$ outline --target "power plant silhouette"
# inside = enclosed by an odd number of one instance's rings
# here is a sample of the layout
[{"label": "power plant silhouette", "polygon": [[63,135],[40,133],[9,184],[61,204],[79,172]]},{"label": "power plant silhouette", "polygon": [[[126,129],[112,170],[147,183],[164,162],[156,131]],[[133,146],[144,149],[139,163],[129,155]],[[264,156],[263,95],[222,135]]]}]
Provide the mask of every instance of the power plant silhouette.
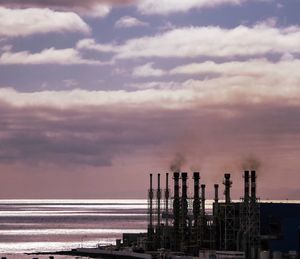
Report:
[{"label": "power plant silhouette", "polygon": [[[200,184],[200,172],[193,172],[193,195],[188,196],[187,173],[173,172],[173,196],[169,186],[169,173],[165,174],[165,189],[161,185],[161,175],[157,173],[157,190],[153,186],[153,175],[150,173],[150,187],[148,191],[148,226],[145,249],[149,251],[170,251],[171,254],[197,256],[199,258],[243,258],[248,259],[271,258],[270,250],[274,250],[279,243],[275,241],[283,237],[284,219],[289,217],[293,219],[295,224],[290,226],[293,233],[294,243],[286,244],[280,243],[285,249],[299,249],[300,231],[300,204],[284,204],[261,202],[257,196],[257,188],[256,181],[257,175],[255,170],[245,170],[243,175],[244,179],[244,190],[243,197],[238,201],[232,201],[231,196],[232,183],[230,174],[226,173],[223,182],[225,200],[219,200],[219,184],[214,184],[214,198],[211,212],[206,207],[206,184]],[[288,211],[294,216],[282,215],[281,209]],[[293,251],[289,258],[297,258],[297,252]],[[277,252],[273,252],[273,258],[282,258]],[[294,245],[297,240],[299,234],[298,245]],[[288,240],[287,235],[284,239]],[[261,226],[263,220],[263,228]]]},{"label": "power plant silhouette", "polygon": [[161,174],[157,174],[157,189],[154,188],[153,179],[153,174],[150,174],[150,184],[147,201],[148,209],[147,233],[123,233],[123,239],[117,239],[115,247],[80,248],[67,252],[59,253],[65,255],[88,256],[94,258],[136,258],[151,259],[155,258],[174,259],[276,259],[297,259],[300,251],[300,202],[262,202],[257,196],[257,175],[255,170],[245,170],[243,174],[244,182],[243,194],[240,200],[232,200],[231,195],[232,182],[230,173],[224,174],[223,184],[224,188],[224,199],[219,199],[219,185],[214,183],[214,198],[211,204],[206,199],[206,185],[201,183],[200,172],[192,173],[193,187],[190,193],[188,189],[188,172],[173,172],[173,191],[169,186],[169,174],[165,173],[165,185],[163,189],[161,182]]}]

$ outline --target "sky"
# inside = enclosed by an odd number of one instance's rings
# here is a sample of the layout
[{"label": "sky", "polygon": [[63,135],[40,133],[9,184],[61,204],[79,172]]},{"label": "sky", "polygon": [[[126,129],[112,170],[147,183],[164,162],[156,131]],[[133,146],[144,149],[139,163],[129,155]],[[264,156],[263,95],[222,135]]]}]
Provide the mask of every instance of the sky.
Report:
[{"label": "sky", "polygon": [[[258,174],[258,195],[263,199],[300,199],[299,178],[300,158],[300,0],[86,0],[0,0],[0,199],[38,198],[146,198],[149,179],[149,174],[172,172],[176,163],[181,171],[200,171],[202,183],[207,185],[208,197],[212,197],[214,183],[222,184],[223,175],[226,171],[232,174],[233,188],[233,199],[242,196],[242,172],[246,169],[256,169]],[[189,182],[193,179],[190,173]]]}]

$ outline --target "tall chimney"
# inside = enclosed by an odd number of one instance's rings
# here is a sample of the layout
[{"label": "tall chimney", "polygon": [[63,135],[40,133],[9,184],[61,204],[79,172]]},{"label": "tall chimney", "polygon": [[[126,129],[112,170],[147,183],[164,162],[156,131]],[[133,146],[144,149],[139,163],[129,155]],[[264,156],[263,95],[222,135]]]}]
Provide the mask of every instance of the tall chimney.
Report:
[{"label": "tall chimney", "polygon": [[219,246],[219,223],[218,225],[219,219],[219,186],[218,184],[214,184],[214,196],[213,213],[213,223],[214,227],[213,230],[214,240],[213,245],[216,250]]},{"label": "tall chimney", "polygon": [[149,228],[152,229],[153,227],[153,191],[152,178],[152,174],[150,174],[150,187],[148,197],[149,195]]},{"label": "tall chimney", "polygon": [[227,204],[231,202],[230,194],[230,190],[232,183],[230,180],[230,176],[232,176],[228,173],[227,172],[224,176],[224,178],[225,178],[223,183],[225,186],[225,193],[224,191],[225,197],[225,203]]},{"label": "tall chimney", "polygon": [[218,184],[214,184],[215,195],[214,196],[214,201],[217,205],[219,199],[218,195],[218,191],[219,185]]},{"label": "tall chimney", "polygon": [[194,222],[194,226],[198,226],[199,222],[200,210],[200,203],[199,186],[200,174],[199,172],[195,172],[193,173],[194,185],[194,193],[193,210]]},{"label": "tall chimney", "polygon": [[206,185],[204,184],[202,184],[201,187],[201,211],[203,218],[205,215],[205,198],[206,200],[205,195],[205,189]]},{"label": "tall chimney", "polygon": [[166,226],[168,226],[169,209],[169,194],[170,196],[169,190],[168,177],[168,173],[166,173],[166,184],[165,197],[165,201],[166,217]]},{"label": "tall chimney", "polygon": [[174,226],[175,244],[175,249],[176,251],[180,250],[180,232],[179,228],[180,224],[180,206],[179,187],[179,172],[174,172],[173,176],[174,182],[174,195],[173,206],[174,222]]},{"label": "tall chimney", "polygon": [[252,202],[256,202],[256,172],[257,171],[253,170],[251,172],[251,200]]},{"label": "tall chimney", "polygon": [[183,226],[186,226],[187,220],[188,209],[187,194],[187,174],[186,172],[182,172],[181,174],[182,182],[182,195],[181,199],[182,213],[182,222]]},{"label": "tall chimney", "polygon": [[249,202],[249,172],[250,171],[246,170],[244,172],[244,202],[247,203]]},{"label": "tall chimney", "polygon": [[161,215],[160,210],[161,194],[160,181],[160,174],[158,174],[158,181],[157,196],[157,225],[159,228],[160,224],[160,216],[161,218],[160,213]]}]

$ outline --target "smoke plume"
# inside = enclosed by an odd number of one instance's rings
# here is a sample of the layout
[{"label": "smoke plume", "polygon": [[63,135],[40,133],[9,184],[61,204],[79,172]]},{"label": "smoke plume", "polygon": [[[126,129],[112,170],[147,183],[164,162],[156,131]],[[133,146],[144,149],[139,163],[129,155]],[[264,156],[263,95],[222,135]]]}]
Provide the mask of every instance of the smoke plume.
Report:
[{"label": "smoke plume", "polygon": [[185,165],[186,161],[186,159],[182,153],[178,152],[175,155],[175,156],[171,162],[170,166],[170,170],[173,172],[180,172],[183,165]]},{"label": "smoke plume", "polygon": [[261,166],[261,162],[258,158],[253,155],[248,155],[250,156],[245,157],[242,162],[242,169],[245,170],[258,170]]}]

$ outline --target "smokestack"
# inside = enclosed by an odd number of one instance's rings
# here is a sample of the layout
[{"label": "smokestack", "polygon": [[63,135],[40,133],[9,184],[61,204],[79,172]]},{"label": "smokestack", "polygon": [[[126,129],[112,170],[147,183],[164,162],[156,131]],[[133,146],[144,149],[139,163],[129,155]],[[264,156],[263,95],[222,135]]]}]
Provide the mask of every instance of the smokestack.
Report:
[{"label": "smokestack", "polygon": [[166,185],[165,196],[165,200],[166,216],[166,226],[168,226],[169,209],[169,190],[168,177],[168,173],[166,173]]},{"label": "smokestack", "polygon": [[152,174],[150,174],[150,183],[149,196],[148,194],[149,198],[149,228],[152,229],[153,227],[153,191],[152,178]]},{"label": "smokestack", "polygon": [[244,172],[244,202],[247,203],[249,202],[249,172],[250,171],[246,170]]},{"label": "smokestack", "polygon": [[174,172],[174,179],[173,177],[174,181],[174,199],[179,198],[179,172]]},{"label": "smokestack", "polygon": [[230,203],[231,200],[230,195],[230,190],[232,183],[230,180],[230,176],[232,176],[228,173],[227,172],[224,176],[224,178],[225,178],[223,183],[225,186],[225,193],[224,191],[225,197],[225,202],[226,204]]},{"label": "smokestack", "polygon": [[251,172],[251,200],[252,202],[256,202],[256,172],[257,171],[253,170]]},{"label": "smokestack", "polygon": [[187,198],[187,174],[186,172],[182,172],[181,174],[182,182],[182,198]]},{"label": "smokestack", "polygon": [[219,185],[218,184],[214,184],[214,189],[215,191],[214,200],[217,205],[219,199],[218,195],[218,191]]},{"label": "smokestack", "polygon": [[158,174],[158,181],[157,196],[157,225],[159,228],[160,224],[160,206],[161,196],[160,181],[160,174]]},{"label": "smokestack", "polygon": [[186,226],[186,223],[188,211],[187,193],[187,174],[186,172],[182,172],[181,174],[182,182],[182,195],[181,199],[182,211],[182,221],[184,226]]},{"label": "smokestack", "polygon": [[202,209],[201,207],[202,216],[205,216],[205,189],[206,185],[204,184],[202,184],[201,187],[201,203]]},{"label": "smokestack", "polygon": [[180,221],[180,206],[179,187],[179,172],[174,172],[173,176],[174,182],[174,195],[173,206],[174,222],[174,226],[175,244],[175,250],[179,250],[180,246],[180,233],[179,229]]},{"label": "smokestack", "polygon": [[200,174],[199,172],[195,172],[193,173],[194,185],[194,196],[193,207],[194,225],[197,226],[199,222],[198,221],[200,214],[200,203],[199,186]]}]

